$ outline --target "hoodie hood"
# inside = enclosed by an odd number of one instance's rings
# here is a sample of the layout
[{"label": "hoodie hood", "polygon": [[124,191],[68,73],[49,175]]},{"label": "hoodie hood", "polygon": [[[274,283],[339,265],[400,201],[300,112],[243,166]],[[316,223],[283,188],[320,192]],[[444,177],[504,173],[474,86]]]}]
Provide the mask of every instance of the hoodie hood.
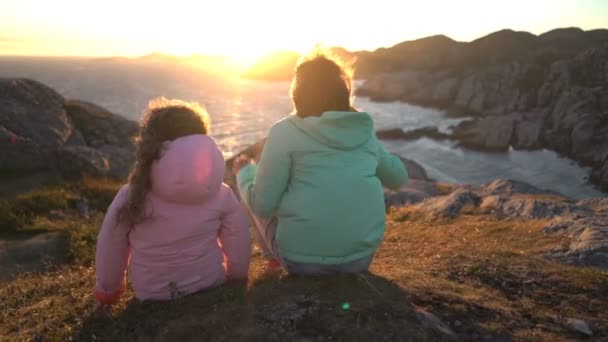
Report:
[{"label": "hoodie hood", "polygon": [[213,139],[206,135],[200,134],[181,137],[172,141],[164,142],[160,158],[153,163],[151,176],[152,186],[152,192],[159,197],[169,202],[184,204],[198,204],[203,202],[208,198],[218,193],[222,184],[225,168],[224,157]]},{"label": "hoodie hood", "polygon": [[371,137],[373,130],[373,121],[367,112],[347,112],[329,111],[324,113],[319,117],[311,117],[301,118],[295,115],[291,116],[291,121],[300,129],[319,142],[327,146],[338,149],[347,150],[356,148],[367,142]]}]

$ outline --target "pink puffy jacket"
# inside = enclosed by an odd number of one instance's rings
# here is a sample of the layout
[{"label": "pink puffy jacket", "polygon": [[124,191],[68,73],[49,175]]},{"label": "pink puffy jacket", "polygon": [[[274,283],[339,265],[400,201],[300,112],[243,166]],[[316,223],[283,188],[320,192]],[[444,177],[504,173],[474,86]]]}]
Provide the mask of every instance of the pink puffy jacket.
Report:
[{"label": "pink puffy jacket", "polygon": [[100,302],[110,304],[117,301],[124,287],[126,270],[136,295],[139,300],[164,300],[222,284],[227,278],[247,279],[250,253],[250,240],[248,220],[246,213],[229,187],[222,182],[225,168],[223,156],[211,137],[204,135],[190,135],[165,143],[160,159],[152,165],[151,187],[145,202],[146,220],[131,227],[117,220],[118,211],[126,202],[129,189],[128,183],[119,191],[106,213],[97,241],[96,262],[97,275],[95,293]]}]

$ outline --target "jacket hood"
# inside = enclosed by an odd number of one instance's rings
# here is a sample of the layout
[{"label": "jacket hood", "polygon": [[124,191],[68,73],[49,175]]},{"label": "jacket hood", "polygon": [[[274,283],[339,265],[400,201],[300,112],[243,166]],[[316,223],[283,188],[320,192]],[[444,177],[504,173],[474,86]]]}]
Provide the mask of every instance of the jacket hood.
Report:
[{"label": "jacket hood", "polygon": [[295,115],[290,118],[294,124],[308,135],[325,145],[334,148],[345,150],[354,149],[365,143],[371,138],[373,130],[373,121],[367,112],[347,112],[329,111],[324,113],[319,117],[311,117],[301,118]]},{"label": "jacket hood", "polygon": [[172,141],[164,142],[160,158],[153,163],[151,176],[152,186],[152,192],[161,198],[169,202],[184,204],[198,204],[219,192],[223,179],[225,168],[223,155],[212,138],[202,134],[181,137]]}]

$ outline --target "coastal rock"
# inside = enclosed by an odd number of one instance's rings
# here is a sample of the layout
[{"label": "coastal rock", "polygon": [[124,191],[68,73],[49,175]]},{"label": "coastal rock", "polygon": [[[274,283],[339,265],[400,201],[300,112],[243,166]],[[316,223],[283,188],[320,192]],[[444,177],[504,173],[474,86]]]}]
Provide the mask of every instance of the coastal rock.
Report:
[{"label": "coastal rock", "polygon": [[59,153],[59,166],[62,173],[68,176],[79,176],[82,174],[87,174],[95,176],[103,176],[107,175],[110,168],[109,162],[105,154],[93,148],[85,146],[69,146],[61,149]]},{"label": "coastal rock", "polygon": [[[87,102],[79,101],[68,101],[64,104],[68,114],[74,123],[76,134],[80,134],[86,142],[89,147],[95,148],[107,163],[107,167],[97,168],[97,172],[103,172],[103,175],[115,178],[123,178],[127,177],[134,162],[135,146],[133,139],[139,128],[137,123],[114,114],[101,107]],[[96,157],[89,164],[96,165],[100,165]],[[80,155],[84,158],[84,153]]]},{"label": "coastal rock", "polygon": [[132,166],[135,161],[135,146],[132,144],[127,144],[125,145],[102,145],[97,150],[103,154],[108,162],[108,168],[104,175],[109,177],[121,179],[126,178],[130,173]]},{"label": "coastal rock", "polygon": [[544,127],[544,117],[543,113],[528,113],[522,115],[522,118],[515,123],[514,132],[511,143],[515,148],[528,150],[541,148],[544,143],[542,139],[542,135]]},{"label": "coastal rock", "polygon": [[0,169],[35,169],[46,168],[49,164],[53,165],[55,161],[53,154],[56,149],[64,144],[72,130],[72,126],[63,107],[64,98],[52,89],[38,82],[25,79],[0,79],[0,137]]},{"label": "coastal rock", "polygon": [[[592,31],[573,30],[553,31],[541,36],[507,30],[503,30],[469,43],[452,44],[443,39],[441,44],[424,45],[419,41],[406,42],[364,56],[366,69],[376,70],[356,92],[374,99],[409,101],[416,104],[437,106],[475,117],[474,121],[459,124],[452,137],[466,147],[492,151],[505,151],[511,146],[517,149],[550,149],[592,168],[590,180],[608,192],[608,63],[608,30]],[[440,49],[444,59],[428,64],[417,63],[421,57],[436,54]],[[375,61],[379,64],[376,68],[368,68]],[[380,67],[391,62],[390,67]]]},{"label": "coastal rock", "polygon": [[455,106],[462,108],[469,108],[469,104],[472,100],[475,93],[475,77],[471,75],[463,80],[456,96],[454,103]]},{"label": "coastal rock", "polygon": [[80,101],[66,101],[65,108],[75,127],[82,135],[86,141],[87,145],[98,148],[105,145],[126,146],[133,146],[132,137],[138,132],[138,124],[135,122],[114,114],[103,108],[91,103]]},{"label": "coastal rock", "polygon": [[0,79],[0,168],[13,171],[38,171],[43,170],[60,174],[70,177],[88,173],[92,175],[119,178],[126,178],[134,160],[135,147],[132,139],[138,128],[137,123],[114,114],[96,105],[79,101],[67,101],[52,89],[38,82],[25,79]]},{"label": "coastal rock", "polygon": [[547,253],[546,257],[575,265],[590,266],[608,269],[608,198],[589,199],[576,202],[552,192],[536,188],[523,182],[504,179],[500,179],[480,186],[465,185],[455,186],[448,195],[441,195],[438,191],[433,195],[429,195],[417,204],[421,197],[417,192],[410,190],[386,194],[387,206],[409,206],[418,211],[435,216],[453,218],[465,212],[471,214],[481,213],[494,215],[497,219],[520,220],[543,220],[549,222],[540,229],[547,234],[562,234],[566,241],[557,248]]},{"label": "coastal rock", "polygon": [[387,211],[394,207],[401,207],[418,203],[429,198],[440,195],[440,192],[435,181],[410,178],[406,186],[396,191],[389,190],[385,190],[384,194],[386,207]]},{"label": "coastal rock", "polygon": [[391,208],[396,208],[410,205],[418,203],[424,200],[430,196],[424,192],[407,190],[403,190],[401,191],[385,191],[384,197],[385,205],[387,211]]},{"label": "coastal rock", "polygon": [[580,211],[578,206],[566,198],[561,196],[554,192],[537,188],[524,182],[506,179],[499,179],[481,186],[477,190],[478,194],[483,197],[480,206],[485,212],[491,212],[503,218],[516,219],[531,219],[531,220],[552,218],[569,213]]},{"label": "coastal rock", "polygon": [[599,198],[587,199],[579,201],[575,204],[581,207],[586,207],[598,212],[607,212],[608,214],[608,197],[604,197],[606,198]]},{"label": "coastal rock", "polygon": [[450,194],[449,195],[434,197],[427,200],[415,206],[416,209],[423,211],[435,216],[448,217],[454,217],[460,214],[461,210],[466,207],[473,208],[478,206],[481,201],[481,197],[477,194],[475,192],[459,188]]},{"label": "coastal rock", "polygon": [[501,195],[524,194],[554,194],[548,190],[542,190],[524,182],[508,179],[498,179],[489,183],[488,183],[481,186],[480,191],[481,193],[491,195]]},{"label": "coastal rock", "polygon": [[570,238],[570,242],[562,247],[548,253],[548,257],[564,261],[565,262],[578,265],[593,266],[608,269],[608,215],[604,214],[598,214],[594,215],[567,215],[558,217],[551,221],[548,225],[543,228],[544,232],[553,234],[558,233],[566,234]]},{"label": "coastal rock", "polygon": [[440,104],[447,104],[451,103],[454,99],[458,90],[459,84],[460,86],[460,81],[456,78],[449,78],[441,81],[435,86],[432,94],[432,98],[433,102]]},{"label": "coastal rock", "polygon": [[419,139],[423,137],[427,137],[433,139],[439,140],[444,139],[449,139],[451,136],[448,134],[439,131],[437,127],[424,127],[409,131],[403,131],[402,129],[398,128],[382,130],[376,132],[376,136],[380,139],[391,140],[414,140]]},{"label": "coastal rock", "polygon": [[423,85],[430,79],[429,75],[425,72],[414,70],[406,70],[406,71],[394,74],[383,74],[376,77],[365,82],[363,86],[359,89],[358,94],[371,97],[375,101],[391,101],[400,100],[408,98],[423,98],[418,95]]},{"label": "coastal rock", "polygon": [[608,189],[608,159],[606,159],[603,164],[603,165],[604,166],[599,169],[593,171],[590,178],[593,182],[597,183],[602,189]]},{"label": "coastal rock", "polygon": [[539,199],[535,198],[531,198],[524,196],[508,196],[492,195],[484,198],[479,208],[491,211],[500,216],[512,219],[516,218],[531,219],[542,219],[553,218],[575,210],[574,206],[564,201]]},{"label": "coastal rock", "polygon": [[404,158],[399,158],[405,166],[408,173],[408,178],[412,179],[417,180],[429,181],[430,179],[428,176],[424,167],[412,160]]},{"label": "coastal rock", "polygon": [[506,151],[511,145],[515,125],[520,116],[517,114],[506,116],[492,116],[473,121],[465,121],[455,127],[452,138],[456,139],[464,146],[469,148],[496,151]]}]

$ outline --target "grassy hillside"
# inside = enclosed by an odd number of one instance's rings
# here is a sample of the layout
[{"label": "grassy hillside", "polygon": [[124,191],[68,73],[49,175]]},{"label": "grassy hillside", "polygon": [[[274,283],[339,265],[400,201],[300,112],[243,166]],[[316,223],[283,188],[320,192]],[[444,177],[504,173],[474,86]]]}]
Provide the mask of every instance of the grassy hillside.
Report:
[{"label": "grassy hillside", "polygon": [[[433,218],[409,208],[393,211],[387,215],[388,224],[384,242],[368,274],[309,278],[290,277],[279,271],[265,269],[258,252],[254,251],[248,284],[232,284],[175,300],[169,303],[140,303],[133,299],[130,291],[106,316],[91,316],[95,303],[92,293],[94,278],[92,263],[95,238],[102,214],[118,187],[116,183],[90,179],[83,182],[66,184],[35,191],[4,202],[0,206],[0,229],[4,237],[16,238],[34,232],[59,230],[68,235],[70,265],[47,273],[23,275],[0,287],[0,339],[99,340],[286,340],[308,341],[313,340],[436,340],[447,339],[482,340],[525,340],[562,341],[586,338],[573,328],[573,319],[584,320],[593,332],[592,339],[608,340],[608,273],[595,269],[569,266],[542,258],[546,251],[565,242],[568,237],[543,234],[540,230],[545,221],[501,221],[487,214],[470,211],[454,219]],[[84,198],[88,200],[91,213],[86,218],[77,209],[77,203]]]}]

